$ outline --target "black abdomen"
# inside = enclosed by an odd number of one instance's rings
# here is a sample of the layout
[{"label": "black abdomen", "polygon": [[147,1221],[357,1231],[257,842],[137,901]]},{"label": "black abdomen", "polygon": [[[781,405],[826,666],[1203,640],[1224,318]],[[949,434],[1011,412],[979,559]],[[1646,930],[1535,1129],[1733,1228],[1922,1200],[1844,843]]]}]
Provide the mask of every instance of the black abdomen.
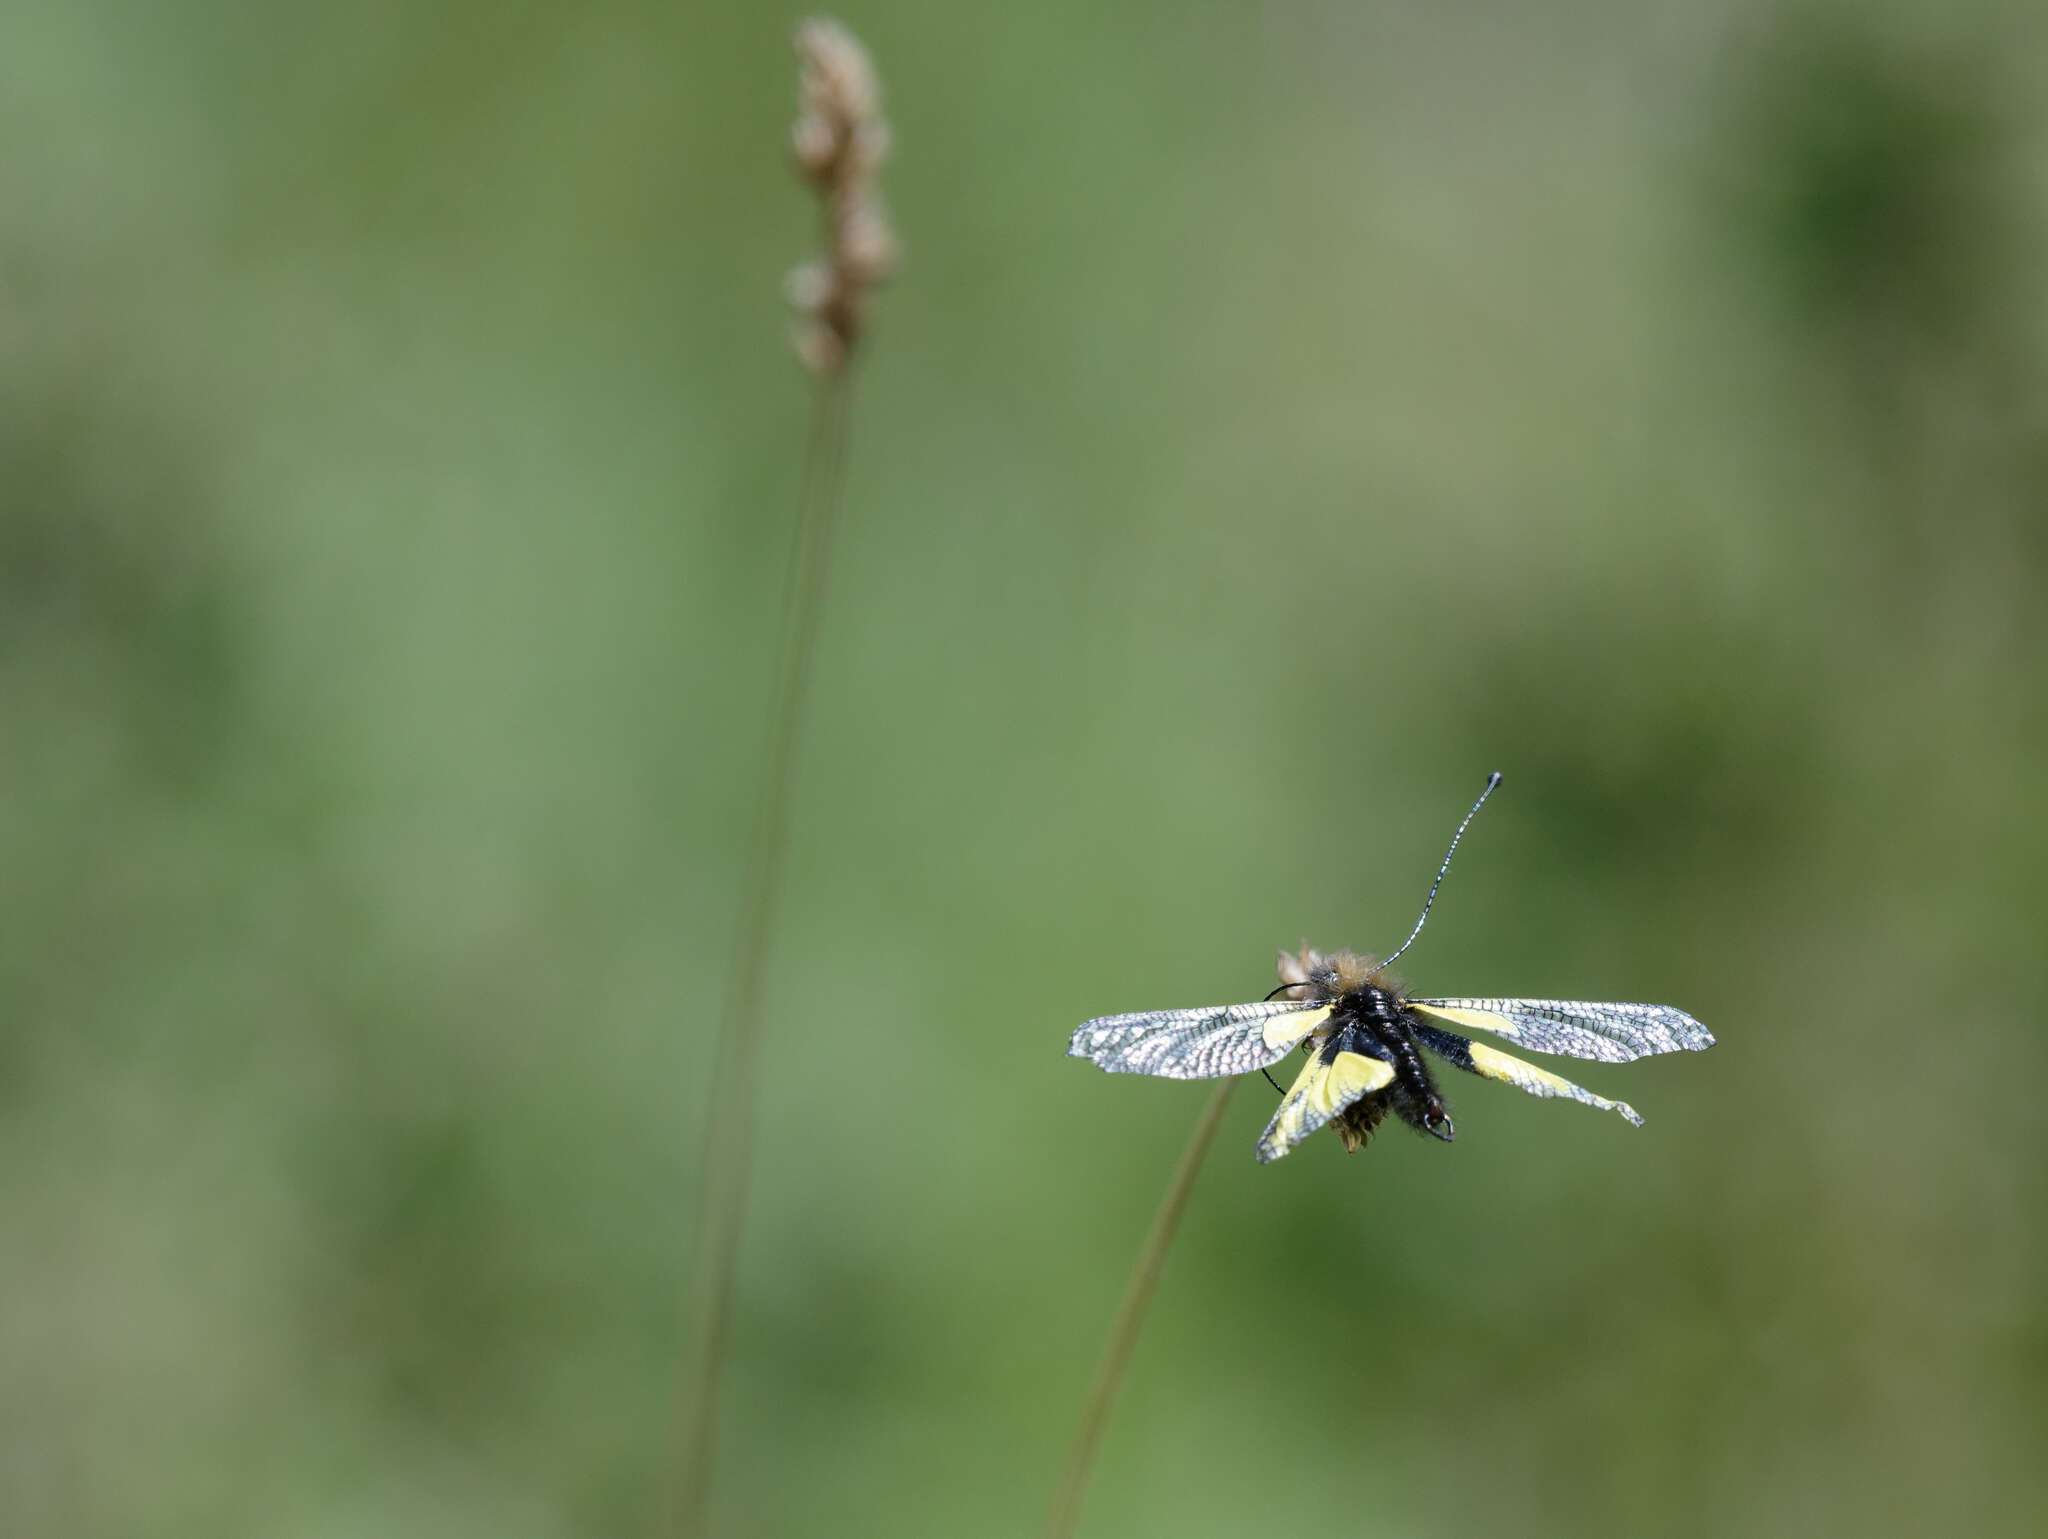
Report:
[{"label": "black abdomen", "polygon": [[1390,1063],[1396,1072],[1393,1083],[1365,1098],[1339,1120],[1348,1146],[1353,1142],[1354,1123],[1359,1144],[1389,1109],[1414,1128],[1449,1142],[1456,1129],[1415,1040],[1404,1001],[1396,992],[1369,985],[1347,993],[1338,1003],[1336,1014],[1344,1024],[1337,1035],[1356,1039],[1351,1049]]}]

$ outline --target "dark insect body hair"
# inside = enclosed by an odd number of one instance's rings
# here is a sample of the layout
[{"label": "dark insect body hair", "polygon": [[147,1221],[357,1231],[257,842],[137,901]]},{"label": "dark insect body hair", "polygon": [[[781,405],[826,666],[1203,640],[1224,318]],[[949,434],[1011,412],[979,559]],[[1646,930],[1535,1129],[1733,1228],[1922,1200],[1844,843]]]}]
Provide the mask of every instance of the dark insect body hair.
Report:
[{"label": "dark insect body hair", "polygon": [[1348,1151],[1362,1148],[1389,1111],[1415,1129],[1449,1142],[1456,1134],[1445,1101],[1423,1056],[1419,1034],[1428,1030],[1408,1009],[1408,997],[1398,980],[1372,959],[1352,952],[1317,953],[1304,944],[1299,955],[1280,954],[1278,966],[1284,989],[1305,1003],[1328,1004],[1332,1009],[1330,1033],[1309,1047],[1332,1063],[1340,1052],[1356,1052],[1391,1064],[1396,1076],[1385,1088],[1360,1098],[1333,1119]]}]

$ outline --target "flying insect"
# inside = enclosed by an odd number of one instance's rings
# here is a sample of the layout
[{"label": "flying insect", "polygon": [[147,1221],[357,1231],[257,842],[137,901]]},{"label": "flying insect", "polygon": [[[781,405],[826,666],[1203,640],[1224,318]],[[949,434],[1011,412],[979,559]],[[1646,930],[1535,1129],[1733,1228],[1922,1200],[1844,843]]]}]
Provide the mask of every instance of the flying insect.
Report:
[{"label": "flying insect", "polygon": [[1263,1072],[1299,1047],[1307,1059],[1255,1147],[1261,1164],[1283,1157],[1315,1130],[1333,1122],[1348,1151],[1357,1151],[1389,1114],[1422,1132],[1450,1142],[1456,1131],[1430,1065],[1431,1056],[1465,1072],[1511,1084],[1537,1097],[1570,1099],[1617,1113],[1638,1127],[1644,1121],[1632,1107],[1594,1094],[1558,1075],[1463,1034],[1477,1030],[1537,1052],[1615,1064],[1669,1051],[1706,1049],[1716,1041],[1706,1027],[1682,1010],[1662,1005],[1511,998],[1412,998],[1388,969],[1419,937],[1464,831],[1503,778],[1497,771],[1457,829],[1416,925],[1402,945],[1382,962],[1346,951],[1323,954],[1307,948],[1278,957],[1279,987],[1265,1001],[1219,1007],[1140,1012],[1095,1018],[1073,1031],[1068,1052],[1108,1071],[1190,1079]]}]

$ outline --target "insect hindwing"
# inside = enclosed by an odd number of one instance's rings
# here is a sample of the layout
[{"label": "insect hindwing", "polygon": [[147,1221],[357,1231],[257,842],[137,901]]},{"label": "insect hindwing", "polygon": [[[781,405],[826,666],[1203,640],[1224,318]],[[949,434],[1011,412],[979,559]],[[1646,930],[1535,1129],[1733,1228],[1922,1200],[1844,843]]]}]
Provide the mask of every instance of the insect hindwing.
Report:
[{"label": "insect hindwing", "polygon": [[1108,1072],[1148,1074],[1183,1079],[1217,1077],[1252,1072],[1278,1061],[1330,1017],[1328,1005],[1304,1006],[1298,1001],[1274,1001],[1218,1007],[1130,1013],[1093,1019],[1073,1031],[1068,1055],[1087,1058]]},{"label": "insect hindwing", "polygon": [[1480,1030],[1536,1051],[1602,1062],[1627,1062],[1644,1056],[1680,1050],[1701,1050],[1714,1044],[1712,1033],[1684,1011],[1661,1005],[1497,998],[1452,998],[1409,1001],[1410,1010],[1461,1031]]},{"label": "insect hindwing", "polygon": [[1259,1140],[1255,1152],[1260,1163],[1268,1163],[1287,1154],[1299,1142],[1363,1096],[1385,1088],[1396,1076],[1392,1065],[1377,1058],[1342,1050],[1327,1057],[1319,1051],[1313,1052]]},{"label": "insect hindwing", "polygon": [[1643,1125],[1643,1119],[1630,1105],[1605,1099],[1545,1069],[1483,1044],[1423,1024],[1415,1028],[1416,1037],[1446,1062],[1479,1076],[1505,1082],[1541,1098],[1568,1098],[1600,1109],[1613,1110],[1637,1127]]}]

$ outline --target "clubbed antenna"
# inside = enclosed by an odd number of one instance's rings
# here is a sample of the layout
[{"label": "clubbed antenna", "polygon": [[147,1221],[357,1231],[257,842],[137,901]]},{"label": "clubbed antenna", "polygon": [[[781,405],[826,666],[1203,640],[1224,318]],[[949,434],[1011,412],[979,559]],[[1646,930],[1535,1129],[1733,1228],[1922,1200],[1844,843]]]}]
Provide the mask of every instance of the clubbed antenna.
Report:
[{"label": "clubbed antenna", "polygon": [[1389,965],[1410,947],[1421,932],[1442,882],[1447,873],[1459,841],[1466,828],[1491,794],[1502,782],[1502,774],[1497,771],[1490,774],[1485,788],[1456,830],[1444,860],[1430,891],[1423,910],[1411,934],[1396,951],[1387,957],[1381,966]]},{"label": "clubbed antenna", "polygon": [[800,24],[794,41],[801,61],[800,115],[792,131],[792,148],[799,170],[817,189],[825,205],[825,253],[790,273],[786,293],[801,316],[794,335],[798,353],[817,376],[838,375],[862,332],[867,293],[894,270],[897,245],[875,183],[889,148],[889,128],[881,113],[881,90],[865,49],[841,23],[817,16]]}]

